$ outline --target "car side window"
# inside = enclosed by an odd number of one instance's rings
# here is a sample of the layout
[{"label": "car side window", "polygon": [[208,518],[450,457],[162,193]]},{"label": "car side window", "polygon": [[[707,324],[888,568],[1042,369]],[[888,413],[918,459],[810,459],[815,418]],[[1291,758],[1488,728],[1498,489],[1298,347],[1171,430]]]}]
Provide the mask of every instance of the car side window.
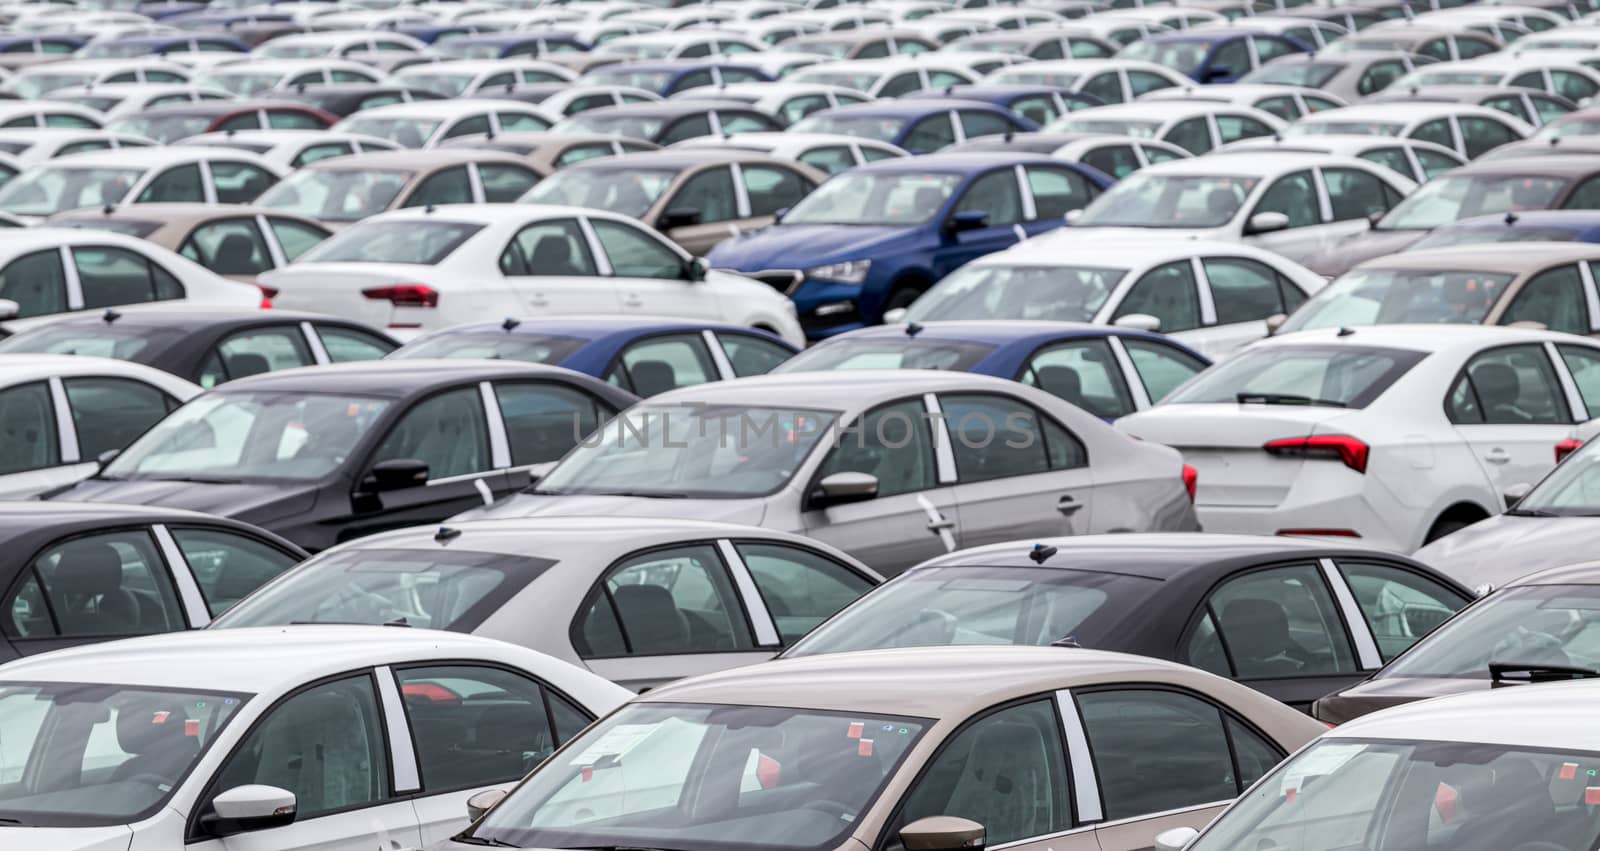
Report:
[{"label": "car side window", "polygon": [[[1010,109],[1017,114],[1038,124],[1043,125],[1058,117],[1059,111],[1054,99],[1046,95],[1022,97],[1010,104]],[[973,135],[969,129],[966,133],[970,139]]]},{"label": "car side window", "polygon": [[1105,145],[1087,151],[1082,158],[1082,162],[1112,177],[1120,179],[1138,170],[1141,166],[1136,153],[1131,145]]},{"label": "car side window", "polygon": [[458,664],[398,669],[393,672],[401,692],[416,751],[423,795],[517,781],[555,751],[563,741],[546,706],[547,690],[534,679],[500,668]]},{"label": "car side window", "polygon": [[310,145],[299,153],[291,163],[291,168],[297,168],[310,163],[325,159],[348,155],[353,153],[352,146],[348,143],[337,142],[333,143]]},{"label": "car side window", "polygon": [[793,356],[791,350],[774,342],[753,335],[734,332],[718,332],[717,337],[736,377],[766,374]]},{"label": "car side window", "polygon": [[255,275],[274,268],[270,251],[254,220],[249,217],[216,221],[196,228],[179,248],[179,253],[220,275]]},{"label": "car side window", "polygon": [[1366,69],[1358,80],[1357,87],[1358,94],[1362,95],[1373,94],[1387,87],[1406,73],[1406,67],[1401,61],[1384,61],[1374,63]]},{"label": "car side window", "polygon": [[684,264],[680,256],[653,237],[630,225],[603,219],[591,219],[591,224],[612,268],[612,275],[619,277],[636,277],[680,280],[684,278]]},{"label": "car side window", "polygon": [[1072,210],[1085,208],[1099,191],[1081,175],[1071,169],[1045,166],[1026,166],[1025,171],[1029,190],[1034,200],[1037,220],[1059,218]]},{"label": "car side window", "polygon": [[253,110],[228,118],[217,125],[217,131],[226,133],[243,130],[261,129],[260,117],[257,112]]},{"label": "car side window", "polygon": [[196,383],[208,389],[226,381],[278,370],[311,365],[314,361],[301,329],[296,325],[281,325],[237,332],[221,341],[216,347],[217,357],[208,360]]},{"label": "car side window", "polygon": [[[1151,91],[1174,87],[1174,83],[1164,76],[1146,71],[1134,70],[1129,70],[1127,74],[1129,86],[1135,99]],[[1116,103],[1122,101],[1120,90],[1116,92],[1114,100],[1107,100],[1107,103]],[[1087,85],[1084,90],[1088,92]]]},{"label": "car side window", "polygon": [[1213,147],[1209,126],[1205,117],[1197,117],[1180,122],[1162,136],[1162,140],[1175,145],[1193,154],[1198,155],[1205,153]]},{"label": "car side window", "polygon": [[779,167],[756,165],[742,166],[743,179],[749,200],[751,216],[770,216],[784,209],[791,208],[815,188],[814,184],[797,172]]},{"label": "car side window", "polygon": [[681,387],[701,384],[718,379],[716,369],[702,335],[696,334],[674,334],[647,338],[625,347],[604,377],[610,384],[623,387],[643,398]]},{"label": "car side window", "polygon": [[1217,325],[1260,320],[1276,314],[1286,314],[1278,282],[1278,277],[1274,270],[1262,263],[1248,258],[1212,257],[1202,259],[1202,266],[1208,281],[1215,309]]},{"label": "car side window", "polygon": [[1014,129],[1012,123],[1008,121],[1001,115],[984,111],[970,110],[959,110],[958,115],[966,138],[970,139],[991,135],[1000,135]]},{"label": "car side window", "polygon": [[153,179],[137,197],[137,203],[168,202],[202,202],[206,201],[199,165],[193,163],[170,168]]},{"label": "car side window", "polygon": [[1600,90],[1600,86],[1588,78],[1575,72],[1556,69],[1551,69],[1550,75],[1555,93],[1576,102],[1580,102],[1595,95]]},{"label": "car side window", "polygon": [[[1357,670],[1350,643],[1332,597],[1316,565],[1307,564],[1275,567],[1251,572],[1230,579],[1212,593],[1205,606],[1220,635],[1220,644],[1231,675],[1243,680],[1351,673]],[[1200,664],[1200,646],[1191,640],[1189,649],[1191,663]]]},{"label": "car side window", "polygon": [[910,153],[931,153],[954,143],[955,139],[954,130],[949,115],[943,112],[919,119],[911,128],[900,145]]},{"label": "car side window", "polygon": [[505,203],[514,202],[524,194],[539,180],[539,175],[528,169],[508,164],[482,163],[477,166],[486,203]]},{"label": "car side window", "polygon": [[1037,387],[1099,417],[1110,420],[1133,412],[1134,405],[1121,370],[1107,341],[1103,339],[1085,339],[1050,346],[1035,353],[1025,365],[1019,378],[1023,383]]},{"label": "car side window", "polygon": [[502,254],[498,264],[501,272],[509,276],[592,276],[598,274],[586,239],[576,219],[554,219],[537,222],[527,226],[517,233]]},{"label": "car side window", "polygon": [[1281,177],[1266,190],[1252,213],[1252,217],[1267,212],[1278,212],[1287,216],[1291,228],[1321,224],[1316,191],[1310,171],[1300,171]]},{"label": "car side window", "polygon": [[295,794],[296,822],[339,811],[377,804],[390,797],[387,754],[384,729],[371,676],[364,673],[309,687],[276,706],[248,733],[217,774],[205,799],[236,786],[257,784],[280,788]]},{"label": "car side window", "polygon": [[1580,272],[1576,264],[1566,264],[1540,273],[1525,282],[1501,317],[1500,324],[1508,325],[1520,321],[1540,323],[1550,330],[1581,334],[1590,331],[1590,320]]},{"label": "car side window", "polygon": [[[949,738],[905,796],[900,815],[888,834],[893,837],[898,829],[921,818],[943,815],[973,819],[984,825],[988,843],[999,845],[1070,829],[1072,822],[1065,753],[1053,700],[1045,698],[1006,707],[975,720]],[[899,847],[891,838],[889,848]]]},{"label": "car side window", "polygon": [[1459,116],[1458,121],[1465,153],[1468,158],[1474,158],[1496,147],[1518,140],[1520,136],[1509,126],[1499,121],[1485,117],[1473,116]]},{"label": "car side window", "polygon": [[[1090,78],[1079,88],[1082,93],[1092,96],[1108,104],[1122,103],[1125,99],[1120,79],[1115,71],[1106,71]],[[1139,80],[1148,77],[1165,82],[1163,78],[1153,75],[1139,75]],[[1135,77],[1135,73],[1130,73],[1130,83]],[[1160,86],[1153,86],[1148,90],[1152,90]]]},{"label": "car side window", "polygon": [[1218,114],[1216,118],[1218,136],[1224,144],[1244,139],[1273,135],[1273,129],[1266,124],[1252,117],[1241,115]]},{"label": "car side window", "polygon": [[244,204],[252,201],[278,180],[272,173],[248,163],[219,161],[212,161],[209,166],[218,204]]},{"label": "car side window", "polygon": [[654,550],[628,558],[613,568],[586,601],[576,637],[582,658],[685,653],[726,652],[751,649],[755,646],[726,567],[713,544],[705,543]]},{"label": "car side window", "polygon": [[1486,99],[1480,105],[1498,110],[1525,122],[1536,123],[1538,122],[1530,116],[1519,94],[1509,94],[1504,96]]},{"label": "car side window", "polygon": [[1285,95],[1266,98],[1256,102],[1254,107],[1270,114],[1277,116],[1285,121],[1292,122],[1300,117],[1299,107],[1292,96]]},{"label": "car side window", "polygon": [[833,175],[857,165],[849,148],[838,146],[824,146],[809,150],[799,156],[799,162],[816,168],[828,174]]},{"label": "car side window", "polygon": [[152,634],[184,629],[186,625],[170,575],[148,531],[141,528],[100,533],[74,539],[52,546],[35,559],[8,605],[11,616],[4,625],[13,637],[78,637]]},{"label": "car side window", "polygon": [[665,147],[683,140],[709,135],[712,131],[709,119],[706,114],[697,114],[680,119],[669,126],[657,141],[661,146]]},{"label": "car side window", "polygon": [[1208,364],[1198,358],[1167,344],[1129,337],[1123,337],[1122,342],[1144,386],[1152,404],[1158,402],[1194,375],[1206,368]]},{"label": "car side window", "polygon": [[1214,71],[1219,76],[1238,76],[1246,73],[1253,67],[1246,37],[1241,36],[1226,41],[1219,45],[1208,66],[1208,70]]},{"label": "car side window", "polygon": [[[1330,202],[1333,221],[1365,218],[1373,214],[1387,212],[1389,205],[1382,182],[1376,175],[1353,168],[1323,168],[1322,174]],[[1403,162],[1403,153],[1395,149]],[[1410,169],[1399,171],[1406,175]]]},{"label": "car side window", "polygon": [[[1404,149],[1397,147],[1383,147],[1369,150],[1360,154],[1360,159],[1388,168],[1403,176],[1414,177],[1413,170],[1406,156]],[[1332,182],[1328,180],[1330,199],[1333,205],[1335,219],[1352,218],[1340,214],[1342,202],[1333,200],[1333,189]],[[1326,180],[1331,169],[1323,171]]]},{"label": "car side window", "polygon": [[297,557],[265,543],[239,534],[219,529],[174,527],[169,530],[193,574],[211,615],[219,615],[241,599],[299,562]]},{"label": "car side window", "polygon": [[488,113],[464,117],[451,125],[440,138],[445,139],[456,138],[462,136],[488,133],[491,129]]},{"label": "car side window", "polygon": [[1022,222],[1022,201],[1014,170],[1006,168],[980,176],[969,185],[955,205],[952,213],[981,212],[987,215],[986,227],[1008,226]]},{"label": "car side window", "polygon": [[22,255],[0,270],[0,298],[16,302],[19,308],[18,318],[65,312],[68,308],[65,278],[59,251],[53,248]]},{"label": "car side window", "polygon": [[1479,354],[1470,361],[1458,383],[1452,390],[1449,408],[1452,422],[1497,424],[1568,423],[1571,419],[1555,376],[1542,347],[1537,344],[1495,348]]},{"label": "car side window", "polygon": [[1200,308],[1196,282],[1190,260],[1182,260],[1156,267],[1147,272],[1129,288],[1116,310],[1113,320],[1135,314],[1144,314],[1160,319],[1159,330],[1165,334],[1195,329],[1200,326]]},{"label": "car side window", "polygon": [[1580,182],[1567,196],[1560,205],[1562,209],[1595,209],[1600,208],[1600,178],[1590,177]]},{"label": "car side window", "polygon": [[1390,565],[1340,559],[1337,563],[1376,641],[1382,661],[1386,663],[1445,621],[1469,601],[1442,585],[1410,571]]},{"label": "car side window", "polygon": [[74,422],[81,458],[93,460],[107,451],[123,449],[177,406],[177,401],[155,386],[133,379],[106,377],[64,378],[63,385]]},{"label": "car side window", "polygon": [[[0,389],[0,476],[53,466],[61,463],[58,432],[51,393],[47,384],[42,381]],[[81,456],[92,460],[94,456]]]},{"label": "car side window", "polygon": [[1419,148],[1415,148],[1414,152],[1423,170],[1425,178],[1430,179],[1444,172],[1460,166],[1462,162],[1454,157],[1434,151]]},{"label": "car side window", "polygon": [[895,75],[883,83],[876,94],[876,98],[895,98],[923,88],[921,80],[915,69]]},{"label": "car side window", "polygon": [[603,417],[595,399],[582,391],[554,382],[514,383],[495,384],[495,393],[510,445],[511,463],[517,466],[553,462],[566,454],[582,436],[592,433],[600,424]]},{"label": "car side window", "polygon": [[145,256],[126,249],[101,246],[73,248],[71,252],[80,282],[85,309],[183,298],[184,292],[174,277]]},{"label": "car side window", "polygon": [[1456,149],[1454,137],[1448,119],[1437,119],[1420,125],[1409,134],[1409,138],[1435,143],[1452,150]]},{"label": "car side window", "polygon": [[1257,777],[1284,756],[1280,754],[1264,767],[1257,759],[1236,768],[1229,733],[1236,731],[1245,734],[1249,754],[1277,751],[1242,724],[1228,730],[1226,714],[1216,705],[1193,695],[1161,689],[1118,689],[1077,692],[1075,696],[1100,784],[1105,819],[1116,820],[1230,800],[1245,788],[1245,772]]},{"label": "car side window", "polygon": [[1558,350],[1575,383],[1586,408],[1587,419],[1600,418],[1600,351],[1584,346],[1560,344]]},{"label": "car side window", "polygon": [[574,145],[557,157],[555,163],[558,168],[593,159],[607,157],[615,154],[610,144]]},{"label": "car side window", "polygon": [[462,165],[441,170],[427,177],[417,186],[400,206],[404,208],[473,202],[471,186],[466,165]]},{"label": "car side window", "polygon": [[962,484],[1086,465],[1086,454],[1081,443],[1053,421],[1026,403],[1006,396],[971,394],[940,395],[942,418],[949,432],[958,479]]},{"label": "car side window", "polygon": [[727,221],[737,218],[736,195],[731,169],[725,165],[707,169],[690,177],[667,204],[669,210],[692,209],[699,213],[699,221],[703,224]]},{"label": "car side window", "polygon": [[818,479],[840,472],[858,472],[875,476],[878,481],[878,497],[884,497],[933,488],[937,482],[933,445],[927,413],[920,398],[887,404],[871,410],[857,421],[859,427],[842,435],[818,472]]},{"label": "car side window", "polygon": [[874,587],[870,581],[836,561],[813,551],[790,545],[753,542],[740,542],[735,545],[775,623],[781,640],[787,646]]},{"label": "car side window", "polygon": [[318,323],[314,327],[331,363],[339,363],[365,361],[381,359],[397,347],[393,341],[356,329]]},{"label": "car side window", "polygon": [[382,441],[372,459],[373,464],[388,460],[411,459],[428,464],[430,480],[481,472],[490,469],[488,429],[481,396],[477,386],[446,391],[416,404],[399,419]]},{"label": "car side window", "polygon": [[324,240],[329,234],[319,228],[293,220],[268,216],[268,222],[288,262],[292,262]]}]

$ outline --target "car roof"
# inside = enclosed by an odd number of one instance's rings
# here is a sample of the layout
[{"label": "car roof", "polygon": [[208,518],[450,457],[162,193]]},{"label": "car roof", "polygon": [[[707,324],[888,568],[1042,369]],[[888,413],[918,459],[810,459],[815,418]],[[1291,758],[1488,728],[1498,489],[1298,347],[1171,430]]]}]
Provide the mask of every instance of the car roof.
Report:
[{"label": "car roof", "polygon": [[735,161],[780,162],[760,152],[740,149],[735,147],[707,146],[676,148],[628,153],[614,156],[597,158],[572,164],[561,171],[598,169],[607,170],[636,167],[643,168],[682,168]]},{"label": "car roof", "polygon": [[1586,561],[1548,568],[1524,575],[1505,583],[1505,587],[1512,587],[1528,585],[1557,585],[1561,584],[1600,585],[1600,562]]},{"label": "car roof", "polygon": [[1439,230],[1498,230],[1507,228],[1547,226],[1552,227],[1570,227],[1576,229],[1600,227],[1600,210],[1527,210],[1508,214],[1498,213],[1475,216],[1440,226]]},{"label": "car roof", "polygon": [[1164,339],[1159,335],[1091,323],[1039,320],[945,320],[915,323],[917,332],[911,334],[907,323],[873,325],[850,331],[829,339],[848,340],[941,340],[980,343],[998,346],[1068,336],[1104,336],[1124,334]]},{"label": "car roof", "polygon": [[1147,174],[1242,176],[1269,176],[1292,170],[1302,169],[1314,166],[1353,165],[1370,168],[1374,165],[1363,160],[1346,157],[1335,157],[1325,154],[1288,151],[1252,150],[1247,151],[1215,151],[1205,156],[1173,160],[1147,167],[1140,172]]},{"label": "car roof", "polygon": [[406,397],[440,386],[475,380],[556,378],[568,380],[593,381],[586,376],[560,367],[504,360],[452,360],[407,359],[365,361],[286,369],[236,379],[214,392],[282,391],[338,393]]},{"label": "car roof", "polygon": [[1572,751],[1600,751],[1600,728],[1594,724],[1594,706],[1600,699],[1600,682],[1547,683],[1528,688],[1486,689],[1459,695],[1409,703],[1349,721],[1325,734],[1321,740],[1368,739],[1463,742]]},{"label": "car roof", "polygon": [[282,169],[247,151],[206,146],[189,146],[173,145],[110,149],[77,153],[40,162],[35,168],[76,167],[107,168],[154,168],[200,160],[227,159],[243,160],[281,174]]},{"label": "car roof", "polygon": [[843,370],[769,374],[682,387],[650,398],[647,403],[673,404],[684,401],[706,400],[713,404],[851,411],[870,406],[887,397],[899,397],[920,392],[993,391],[1008,394],[1020,392],[1017,382],[978,374],[933,370]]},{"label": "car roof", "polygon": [[973,108],[993,111],[999,109],[987,101],[967,100],[951,96],[931,96],[882,99],[821,110],[809,116],[849,116],[862,115],[871,116],[910,117],[959,108]]},{"label": "car roof", "polygon": [[361,327],[362,322],[319,313],[275,308],[269,311],[256,308],[231,307],[191,302],[173,301],[128,305],[102,310],[90,309],[62,315],[37,324],[28,324],[19,334],[43,328],[62,328],[84,326],[100,327],[106,325],[106,314],[116,313],[112,324],[119,327],[183,328],[200,329],[216,324],[273,324],[311,321]]},{"label": "car roof", "polygon": [[457,325],[425,335],[431,337],[462,333],[500,332],[507,334],[529,334],[567,336],[586,339],[594,339],[613,334],[631,332],[657,332],[664,333],[688,330],[701,330],[748,332],[755,330],[747,326],[722,321],[690,319],[680,317],[633,315],[563,315],[516,318],[516,324],[509,328],[504,327],[508,320],[488,321]]},{"label": "car roof", "polygon": [[1447,173],[1451,176],[1457,175],[1504,174],[1577,177],[1600,172],[1600,161],[1588,154],[1575,152],[1571,155],[1551,155],[1497,158],[1488,160],[1474,160]]},{"label": "car roof", "polygon": [[1252,347],[1275,347],[1281,345],[1324,345],[1371,346],[1427,352],[1437,352],[1455,349],[1474,350],[1492,345],[1522,342],[1559,342],[1577,340],[1573,335],[1529,328],[1468,324],[1389,324],[1342,328],[1326,328],[1298,331],[1267,338],[1256,343]]},{"label": "car roof", "polygon": [[46,220],[47,224],[59,225],[67,220],[87,224],[100,220],[122,220],[159,222],[162,226],[200,223],[218,219],[234,219],[261,214],[314,224],[314,221],[293,213],[247,205],[207,204],[203,202],[152,202],[72,209],[55,214]]},{"label": "car roof", "polygon": [[488,148],[452,146],[439,148],[365,152],[359,154],[331,157],[305,164],[300,169],[333,170],[386,169],[425,169],[468,162],[508,162],[526,166],[528,161],[512,154]]},{"label": "car roof", "polygon": [[392,104],[365,109],[348,116],[345,120],[360,118],[421,117],[428,118],[451,118],[471,109],[530,111],[536,111],[533,105],[511,100],[484,98],[449,98],[434,100],[423,100]]},{"label": "car roof", "polygon": [[1062,117],[1069,122],[1074,119],[1105,120],[1138,120],[1145,119],[1166,122],[1194,116],[1223,112],[1246,114],[1282,127],[1285,123],[1276,116],[1257,110],[1252,107],[1216,99],[1196,97],[1192,99],[1186,98],[1143,100],[1133,102],[1092,107],[1074,111]]},{"label": "car roof", "polygon": [[1600,245],[1586,242],[1557,241],[1543,242],[1529,241],[1455,245],[1411,250],[1366,261],[1354,267],[1358,269],[1408,269],[1431,270],[1451,268],[1516,275],[1537,271],[1544,266],[1557,263],[1600,259]]},{"label": "car roof", "polygon": [[[169,522],[219,519],[206,513],[168,507],[92,502],[0,501],[0,539],[22,531],[29,531],[51,526],[90,526],[137,522]],[[8,365],[13,357],[36,357],[29,355],[5,355]]]},{"label": "car roof", "polygon": [[[1514,117],[1491,107],[1448,101],[1428,101],[1424,99],[1417,101],[1370,103],[1362,103],[1321,111],[1304,116],[1301,120],[1314,122],[1331,121],[1389,121],[1408,124],[1441,113],[1449,115],[1492,115],[1509,121],[1519,121]],[[1429,108],[1419,110],[1418,103],[1426,103]]]},{"label": "car roof", "polygon": [[899,172],[908,173],[931,172],[952,172],[973,173],[983,169],[1013,165],[1048,165],[1072,167],[1074,164],[1042,154],[1008,150],[989,151],[960,151],[883,159],[856,167],[852,172]]}]

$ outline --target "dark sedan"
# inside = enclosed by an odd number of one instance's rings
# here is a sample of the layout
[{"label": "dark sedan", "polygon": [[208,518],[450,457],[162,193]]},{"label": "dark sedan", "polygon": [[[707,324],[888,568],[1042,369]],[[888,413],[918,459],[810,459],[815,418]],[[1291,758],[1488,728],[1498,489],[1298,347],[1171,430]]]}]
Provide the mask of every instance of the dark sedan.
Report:
[{"label": "dark sedan", "polygon": [[119,502],[201,509],[261,525],[312,551],[370,533],[437,521],[529,486],[532,467],[557,460],[598,425],[637,400],[632,394],[571,370],[530,364],[488,361],[411,361],[355,363],[289,370],[246,378],[201,396],[164,418],[94,475],[49,497],[60,501]]},{"label": "dark sedan", "polygon": [[365,109],[396,104],[444,99],[443,95],[425,89],[400,85],[377,83],[348,83],[327,85],[301,85],[290,91],[274,93],[277,98],[305,103],[314,108],[342,118]]},{"label": "dark sedan", "polygon": [[240,599],[306,557],[305,553],[284,539],[241,522],[183,510],[126,505],[49,505],[37,502],[0,503],[0,581],[6,589],[0,626],[0,661],[110,639],[203,627]]},{"label": "dark sedan", "polygon": [[1470,592],[1445,576],[1403,556],[1357,545],[1268,537],[1181,534],[1141,535],[1122,534],[1007,543],[956,552],[916,565],[823,623],[782,656],[787,657],[877,648],[957,644],[1058,644],[1133,653],[1182,662],[1241,682],[1303,710],[1325,693],[1351,685],[1400,653],[1471,600]]}]

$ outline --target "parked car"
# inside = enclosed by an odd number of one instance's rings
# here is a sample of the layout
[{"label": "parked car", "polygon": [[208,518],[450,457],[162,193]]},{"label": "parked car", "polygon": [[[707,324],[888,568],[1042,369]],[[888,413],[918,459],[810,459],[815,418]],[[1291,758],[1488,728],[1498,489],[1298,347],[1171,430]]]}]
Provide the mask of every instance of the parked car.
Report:
[{"label": "parked car", "polygon": [[400,103],[441,99],[445,96],[426,89],[385,83],[345,83],[308,85],[301,82],[290,89],[273,92],[275,98],[304,102],[316,108],[342,118],[364,109]]},{"label": "parked car", "polygon": [[1189,151],[1165,141],[1106,133],[1057,133],[1040,131],[1032,133],[987,136],[950,146],[945,150],[950,153],[985,151],[1008,151],[1046,154],[1056,159],[1082,163],[1118,180],[1148,165],[1191,157]]},{"label": "parked car", "polygon": [[948,97],[908,97],[883,100],[816,112],[793,125],[793,132],[855,136],[896,146],[912,154],[928,154],[965,140],[984,136],[1031,132],[1040,128],[1033,122],[992,103]]},{"label": "parked car", "polygon": [[206,133],[181,139],[177,144],[200,145],[249,151],[290,170],[324,159],[353,154],[398,150],[401,146],[391,141],[371,136],[314,129],[265,129],[261,130],[235,130]]},{"label": "parked car", "polygon": [[1290,54],[1260,67],[1239,79],[1239,83],[1287,85],[1317,89],[1349,103],[1384,90],[1416,68],[1426,65],[1431,59],[1392,49],[1313,53],[1314,55]]},{"label": "parked car", "polygon": [[1436,228],[1408,249],[1415,250],[1493,243],[1542,242],[1600,242],[1600,210],[1546,210],[1471,217]]},{"label": "parked car", "polygon": [[130,135],[95,129],[23,127],[0,130],[0,150],[12,156],[18,165],[33,166],[56,157],[79,153],[112,149],[147,147],[153,143],[149,140]]},{"label": "parked car", "polygon": [[[341,59],[315,58],[311,59],[252,59],[240,63],[220,66],[198,76],[195,81],[199,84],[222,89],[243,97],[263,96],[285,90],[292,90],[324,84],[373,84],[382,82],[386,74],[363,63]],[[180,79],[169,82],[184,82]]]},{"label": "parked car", "polygon": [[1192,81],[1182,74],[1157,63],[1115,57],[1107,59],[1070,59],[1030,62],[999,69],[986,76],[982,83],[986,85],[1045,85],[1096,98],[1107,104],[1125,103],[1156,89],[1189,85]]},{"label": "parked car", "polygon": [[742,104],[685,98],[589,110],[563,119],[553,128],[553,132],[608,135],[643,141],[664,147],[679,142],[704,136],[720,136],[751,132],[776,132],[784,129],[782,123],[771,115]]},{"label": "parked car", "polygon": [[869,162],[907,156],[907,152],[893,145],[865,138],[841,134],[813,133],[790,130],[782,132],[752,132],[718,136],[702,136],[675,143],[674,149],[699,148],[716,148],[748,151],[809,166],[831,176]]},{"label": "parked car", "polygon": [[87,207],[164,202],[249,203],[280,179],[286,170],[249,152],[198,147],[149,147],[82,153],[41,163],[0,186],[0,210],[32,224],[57,213]]},{"label": "parked car", "polygon": [[1409,99],[1399,102],[1360,104],[1317,112],[1295,122],[1283,135],[1293,140],[1302,136],[1358,134],[1418,139],[1449,147],[1464,159],[1471,160],[1496,147],[1526,139],[1534,132],[1533,127],[1494,107],[1448,102],[1431,102],[1424,99]]},{"label": "parked car", "polygon": [[1289,125],[1277,116],[1250,107],[1200,100],[1142,100],[1131,103],[1089,108],[1068,114],[1044,127],[1044,133],[1105,133],[1167,141],[1197,156],[1226,144],[1244,139],[1275,136],[1283,133]]},{"label": "parked car", "polygon": [[406,149],[433,148],[446,139],[468,134],[548,130],[556,120],[540,112],[534,107],[513,102],[488,98],[459,98],[401,103],[364,109],[341,120],[333,126],[335,130],[387,139]]},{"label": "parked car", "polygon": [[314,220],[325,228],[339,228],[388,211],[448,204],[505,203],[519,198],[548,172],[537,170],[522,157],[496,151],[465,148],[389,151],[325,159],[304,165],[259,198],[257,206],[271,212]]},{"label": "parked car", "polygon": [[1497,109],[1535,128],[1540,128],[1574,111],[1579,106],[1573,101],[1559,95],[1550,94],[1540,89],[1479,84],[1458,86],[1436,85],[1403,88],[1396,87],[1364,99],[1364,103],[1419,102],[1449,102],[1473,104]]},{"label": "parked car", "polygon": [[501,152],[522,157],[536,170],[546,174],[564,167],[600,157],[659,150],[654,143],[604,134],[557,133],[543,131],[491,134],[471,134],[450,139],[440,144],[440,149],[466,148]]},{"label": "parked car", "polygon": [[592,68],[584,72],[578,79],[584,83],[621,85],[644,89],[665,98],[688,89],[734,83],[769,81],[775,78],[757,65],[751,63],[749,54],[732,58],[712,57],[696,59],[625,61]]},{"label": "parked car", "polygon": [[110,121],[107,125],[108,130],[150,139],[164,145],[170,145],[180,140],[206,133],[262,129],[327,129],[338,120],[337,116],[303,104],[269,100],[239,101],[227,99],[166,106],[144,110]]},{"label": "parked car", "polygon": [[253,285],[260,273],[289,264],[328,236],[329,232],[314,220],[243,205],[212,205],[193,203],[154,203],[69,211],[47,218],[46,226],[108,231],[135,236],[173,251],[222,276]]},{"label": "parked car", "polygon": [[1313,55],[1316,47],[1276,33],[1239,26],[1223,28],[1200,28],[1149,36],[1125,47],[1117,55],[1122,58],[1154,62],[1182,73],[1200,83],[1231,83],[1260,66],[1277,58],[1296,54]]},{"label": "parked car", "polygon": [[1465,164],[1466,160],[1452,149],[1435,143],[1409,138],[1394,138],[1383,136],[1330,134],[1314,136],[1302,136],[1286,139],[1281,137],[1261,137],[1241,140],[1225,147],[1228,152],[1249,150],[1319,154],[1341,157],[1355,157],[1386,167],[1420,185],[1437,176]]},{"label": "parked car", "polygon": [[1287,122],[1292,122],[1306,115],[1347,105],[1345,101],[1316,88],[1278,84],[1236,82],[1224,84],[1212,84],[1158,89],[1140,97],[1139,102],[1181,101],[1221,103],[1247,107],[1265,112]]}]

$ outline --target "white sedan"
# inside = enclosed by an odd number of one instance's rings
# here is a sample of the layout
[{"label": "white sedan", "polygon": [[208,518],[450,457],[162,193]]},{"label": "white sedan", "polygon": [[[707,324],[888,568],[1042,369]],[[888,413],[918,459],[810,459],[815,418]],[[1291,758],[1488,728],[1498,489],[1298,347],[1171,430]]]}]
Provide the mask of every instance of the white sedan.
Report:
[{"label": "white sedan", "polygon": [[0,792],[0,847],[140,851],[183,848],[189,851],[334,851],[418,849],[442,841],[466,826],[466,800],[480,790],[517,781],[565,741],[631,696],[627,691],[573,665],[506,643],[451,633],[385,627],[309,626],[177,633],[62,650],[9,663],[0,678],[0,750],[6,770]]},{"label": "white sedan", "polygon": [[274,301],[279,307],[312,310],[384,326],[400,337],[497,316],[621,313],[722,320],[769,330],[800,346],[804,340],[791,300],[769,286],[744,277],[706,269],[702,263],[631,218],[599,210],[528,204],[475,204],[403,209],[374,216],[343,230],[289,266],[262,275],[259,282],[277,291]]},{"label": "white sedan", "polygon": [[1554,447],[1568,437],[1575,423],[1600,417],[1600,344],[1574,335],[1521,328],[1429,324],[1311,330],[1263,340],[1191,380],[1153,408],[1124,417],[1116,426],[1130,435],[1177,448],[1198,472],[1197,512],[1207,531],[1351,538],[1405,552],[1505,509],[1506,496],[1538,481],[1556,462]]}]

